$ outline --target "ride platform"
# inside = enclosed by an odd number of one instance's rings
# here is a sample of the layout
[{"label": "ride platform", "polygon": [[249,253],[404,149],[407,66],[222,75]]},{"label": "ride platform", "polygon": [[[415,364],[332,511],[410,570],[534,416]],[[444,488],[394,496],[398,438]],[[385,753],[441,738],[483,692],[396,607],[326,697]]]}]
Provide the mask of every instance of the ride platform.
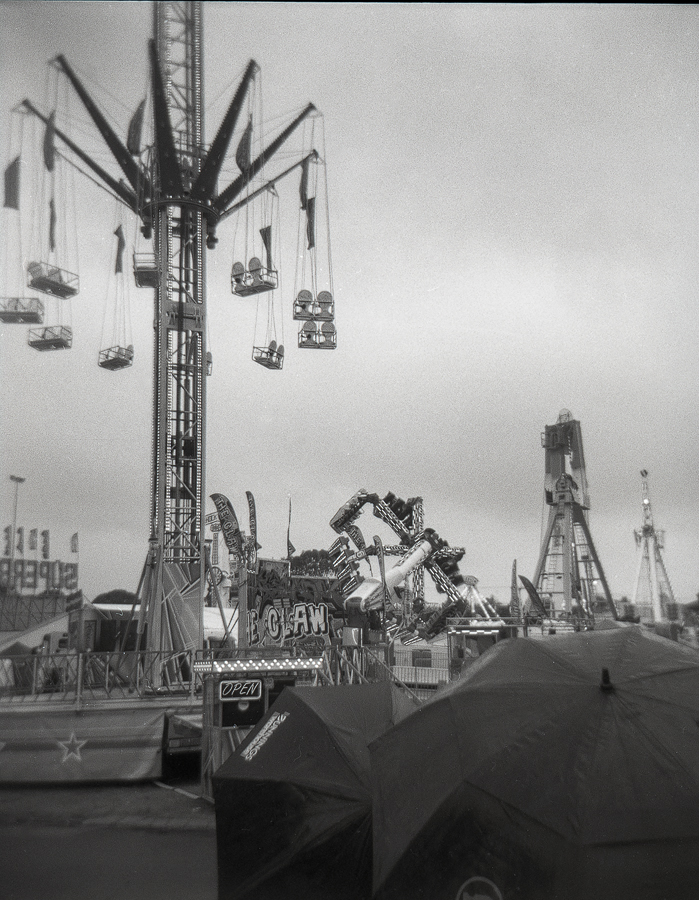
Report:
[{"label": "ride platform", "polygon": [[66,349],[70,349],[72,346],[73,335],[72,328],[65,326],[49,326],[39,329],[31,329],[29,333],[28,344],[32,347],[40,351]]},{"label": "ride platform", "polygon": [[45,262],[32,262],[27,265],[28,281],[28,287],[62,299],[68,299],[76,295],[79,290],[79,277],[75,274]]},{"label": "ride platform", "polygon": [[0,321],[10,324],[42,324],[44,319],[44,304],[37,298],[4,298],[0,300]]}]

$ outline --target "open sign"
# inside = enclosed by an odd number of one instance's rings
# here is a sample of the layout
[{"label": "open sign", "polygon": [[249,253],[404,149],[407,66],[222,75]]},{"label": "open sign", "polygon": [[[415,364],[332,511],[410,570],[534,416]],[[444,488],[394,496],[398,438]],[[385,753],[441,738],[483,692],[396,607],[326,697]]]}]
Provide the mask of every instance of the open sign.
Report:
[{"label": "open sign", "polygon": [[239,680],[221,681],[219,687],[219,700],[224,701],[259,700],[262,695],[262,681],[258,679],[248,679],[244,680]]}]

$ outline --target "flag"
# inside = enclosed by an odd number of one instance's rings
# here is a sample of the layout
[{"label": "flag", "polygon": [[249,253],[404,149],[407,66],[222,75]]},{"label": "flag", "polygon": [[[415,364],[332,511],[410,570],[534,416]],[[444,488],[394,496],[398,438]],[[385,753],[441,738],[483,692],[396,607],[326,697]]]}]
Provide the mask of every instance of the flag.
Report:
[{"label": "flag", "polygon": [[117,249],[115,267],[115,274],[122,273],[123,271],[123,256],[126,244],[122,227],[120,224],[115,231],[114,234],[117,238]]},{"label": "flag", "polygon": [[55,204],[52,197],[49,202],[49,247],[52,252],[56,250],[56,219]]},{"label": "flag", "polygon": [[306,207],[307,223],[306,234],[307,232],[308,249],[311,249],[315,247],[315,198],[308,198]]},{"label": "flag", "polygon": [[142,129],[146,101],[145,99],[140,102],[129,124],[126,144],[128,152],[133,155],[137,155],[140,153]]},{"label": "flag", "polygon": [[18,527],[16,531],[17,537],[16,548],[19,553],[23,554],[24,550],[24,528]]},{"label": "flag", "polygon": [[219,493],[210,495],[216,507],[224,539],[229,552],[233,553],[241,564],[244,562],[243,541],[237,517],[231,503],[225,495]]},{"label": "flag", "polygon": [[250,167],[251,157],[252,127],[252,117],[250,116],[247,125],[236,150],[236,163],[241,171],[244,172]]},{"label": "flag", "polygon": [[291,496],[289,499],[289,514],[288,519],[287,542],[287,558],[291,559],[296,549],[291,542],[290,537],[291,515]]},{"label": "flag", "polygon": [[42,544],[41,552],[43,560],[48,560],[50,555],[50,534],[49,530],[44,530],[41,532]]},{"label": "flag", "polygon": [[71,553],[78,553],[79,551],[78,537],[78,533],[74,533],[71,538]]},{"label": "flag", "polygon": [[271,224],[260,229],[260,233],[266,252],[266,263],[268,271],[272,271],[273,267],[271,247]]},{"label": "flag", "polygon": [[299,190],[301,209],[305,210],[307,205],[308,197],[307,193],[308,189],[308,176],[310,161],[310,157],[303,160],[301,177]]},{"label": "flag", "polygon": [[515,558],[512,568],[511,587],[510,613],[512,617],[521,622],[522,613],[517,580],[517,562]]},{"label": "flag", "polygon": [[4,194],[4,207],[19,210],[19,189],[20,167],[20,158],[18,155],[8,166],[5,171]]},{"label": "flag", "polygon": [[29,550],[37,550],[38,542],[38,529],[32,529],[29,533]]},{"label": "flag", "polygon": [[43,156],[46,169],[50,172],[54,171],[55,161],[55,112],[52,112],[47,122],[43,145]]},{"label": "flag", "polygon": [[246,491],[246,496],[248,501],[250,530],[250,547],[248,557],[248,566],[251,571],[256,571],[257,563],[257,551],[258,547],[257,540],[257,528],[256,509],[254,497],[250,491]]}]

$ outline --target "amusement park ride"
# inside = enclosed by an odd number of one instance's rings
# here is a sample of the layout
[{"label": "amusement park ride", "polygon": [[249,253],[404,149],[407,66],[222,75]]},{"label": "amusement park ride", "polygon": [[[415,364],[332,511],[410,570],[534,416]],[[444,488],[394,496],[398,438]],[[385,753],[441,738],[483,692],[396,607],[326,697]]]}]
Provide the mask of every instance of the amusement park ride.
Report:
[{"label": "amusement park ride", "polygon": [[546,426],[541,438],[545,454],[545,499],[549,509],[548,520],[532,585],[523,579],[535,609],[553,618],[576,618],[581,621],[593,622],[599,587],[609,612],[616,619],[617,613],[599,557],[594,544],[588,521],[590,502],[580,422],[565,408],[560,414],[555,425]]},{"label": "amusement park ride", "polygon": [[[231,287],[234,297],[268,295],[268,330],[253,349],[253,360],[268,369],[282,369],[284,345],[277,342],[272,298],[278,285],[278,221],[274,221],[278,182],[295,171],[300,175],[299,245],[293,318],[301,324],[297,342],[300,349],[334,349],[336,345],[329,238],[317,205],[324,201],[324,160],[313,144],[319,114],[310,102],[264,146],[257,117],[259,66],[250,60],[211,145],[205,142],[201,2],[154,2],[153,7],[153,39],[149,43],[150,91],[131,120],[126,141],[122,140],[62,54],[53,61],[53,69],[77,96],[121,172],[116,178],[73,141],[54,112],[43,113],[28,99],[17,111],[43,123],[43,178],[40,196],[42,230],[49,237],[45,248],[36,252],[26,269],[26,286],[50,299],[7,295],[0,301],[0,322],[40,325],[29,332],[29,345],[43,351],[71,348],[73,334],[65,319],[66,305],[79,291],[79,278],[65,265],[66,251],[59,240],[62,220],[57,179],[76,169],[88,175],[140,221],[142,238],[153,243],[151,252],[134,252],[135,285],[155,289],[155,360],[151,516],[152,530],[140,587],[139,634],[153,651],[191,650],[202,647],[202,609],[207,567],[202,538],[205,522],[206,379],[211,370],[211,355],[207,348],[206,256],[218,245],[217,226],[233,214],[241,217],[244,261],[232,264]],[[131,366],[135,349],[119,334],[99,354],[99,366],[112,371]],[[19,155],[5,171],[5,212],[19,208]],[[228,185],[219,186],[234,134],[238,172]],[[123,282],[124,233],[117,227],[116,278]],[[142,143],[145,110],[151,109],[152,142]],[[304,136],[289,165],[289,138]],[[284,146],[286,167],[275,165],[278,151]],[[48,324],[49,302],[57,308],[54,321]]]},{"label": "amusement park ride", "polygon": [[664,531],[654,527],[648,484],[648,471],[644,469],[641,473],[642,483],[642,505],[643,523],[641,528],[633,531],[639,553],[638,569],[632,601],[636,613],[641,621],[653,623],[677,619],[677,606],[661,552],[664,546]]}]

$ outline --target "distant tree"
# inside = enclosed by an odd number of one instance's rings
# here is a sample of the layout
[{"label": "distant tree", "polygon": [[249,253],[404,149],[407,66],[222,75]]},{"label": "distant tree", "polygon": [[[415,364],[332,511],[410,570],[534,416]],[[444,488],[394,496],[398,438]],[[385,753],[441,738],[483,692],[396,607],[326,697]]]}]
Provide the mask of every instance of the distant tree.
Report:
[{"label": "distant tree", "polygon": [[321,577],[334,577],[335,573],[327,550],[310,549],[312,550],[306,550],[297,555],[291,557],[291,575],[301,575]]},{"label": "distant tree", "polygon": [[123,589],[115,589],[101,594],[94,598],[93,604],[108,604],[131,605],[138,602],[138,598],[136,594]]}]

